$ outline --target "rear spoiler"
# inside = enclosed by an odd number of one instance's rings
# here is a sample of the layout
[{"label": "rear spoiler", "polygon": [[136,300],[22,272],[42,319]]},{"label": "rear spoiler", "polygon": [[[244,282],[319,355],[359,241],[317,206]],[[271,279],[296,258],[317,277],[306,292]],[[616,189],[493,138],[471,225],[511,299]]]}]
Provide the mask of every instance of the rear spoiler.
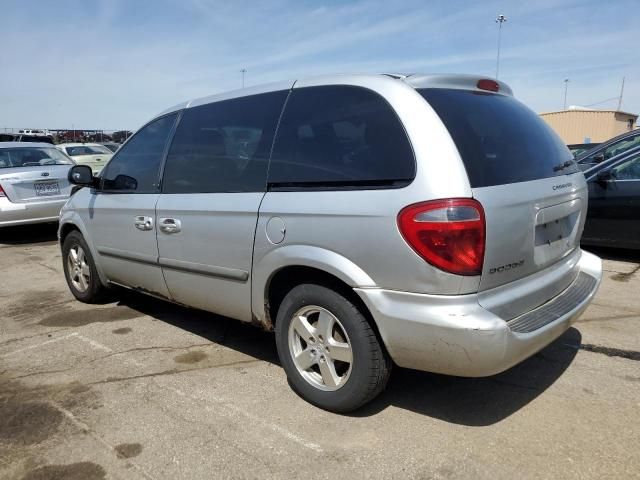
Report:
[{"label": "rear spoiler", "polygon": [[413,74],[402,78],[403,81],[415,88],[441,88],[458,89],[482,91],[488,91],[509,96],[513,96],[513,91],[507,84],[496,79],[474,75],[452,74],[445,74],[427,75]]}]

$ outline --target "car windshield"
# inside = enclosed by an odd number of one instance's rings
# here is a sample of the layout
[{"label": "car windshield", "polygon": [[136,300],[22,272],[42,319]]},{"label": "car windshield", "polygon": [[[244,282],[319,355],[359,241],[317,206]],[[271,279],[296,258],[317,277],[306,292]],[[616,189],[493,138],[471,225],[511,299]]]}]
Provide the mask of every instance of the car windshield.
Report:
[{"label": "car windshield", "polygon": [[73,161],[55,148],[37,147],[18,147],[14,148],[4,148],[0,149],[0,168],[24,167],[52,165],[72,165]]},{"label": "car windshield", "polygon": [[109,154],[113,154],[110,150],[105,147],[99,145],[93,146],[95,145],[81,145],[79,146],[73,146],[65,147],[67,154],[71,156],[90,155]]},{"label": "car windshield", "polygon": [[635,135],[630,138],[626,139],[615,144],[605,149],[604,156],[605,160],[621,154],[635,147],[640,146],[640,135]]},{"label": "car windshield", "polygon": [[589,150],[590,150],[590,148],[582,147],[573,147],[575,148],[570,148],[570,150],[575,158],[585,152]]},{"label": "car windshield", "polygon": [[[596,150],[594,146],[593,153],[589,150],[585,150],[578,155],[576,161],[579,163],[597,163],[614,157],[640,145],[640,134],[635,134],[635,133],[630,136],[621,140],[615,141]],[[595,157],[597,160],[593,161]]]}]

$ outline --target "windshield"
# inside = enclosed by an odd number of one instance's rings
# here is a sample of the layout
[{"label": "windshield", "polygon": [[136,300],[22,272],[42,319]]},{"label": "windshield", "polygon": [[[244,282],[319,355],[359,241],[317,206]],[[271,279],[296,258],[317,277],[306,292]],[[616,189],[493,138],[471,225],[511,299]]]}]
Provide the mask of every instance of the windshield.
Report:
[{"label": "windshield", "polygon": [[67,154],[71,156],[90,155],[110,154],[114,153],[110,151],[110,150],[103,146],[98,145],[94,146],[83,145],[79,146],[75,146],[65,147]]},{"label": "windshield", "polygon": [[621,154],[635,147],[640,146],[640,134],[615,143],[605,149],[604,154],[604,160],[608,159]]},{"label": "windshield", "polygon": [[14,148],[4,148],[0,149],[0,168],[23,167],[53,165],[72,165],[73,161],[55,148],[37,147],[18,147]]},{"label": "windshield", "polygon": [[461,155],[472,188],[517,183],[579,172],[567,147],[549,126],[532,111],[511,96],[475,91],[431,88],[418,90],[440,117],[447,128]]},{"label": "windshield", "polygon": [[591,148],[583,147],[572,147],[574,148],[570,148],[570,150],[575,158],[587,151],[590,150],[591,150]]}]

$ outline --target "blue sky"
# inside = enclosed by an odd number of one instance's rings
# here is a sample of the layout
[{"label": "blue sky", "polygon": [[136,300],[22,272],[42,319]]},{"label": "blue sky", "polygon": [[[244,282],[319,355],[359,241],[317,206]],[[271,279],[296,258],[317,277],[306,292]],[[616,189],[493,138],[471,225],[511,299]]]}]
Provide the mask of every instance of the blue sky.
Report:
[{"label": "blue sky", "polygon": [[[43,1],[0,0],[0,44],[4,47],[0,62],[0,127],[67,128],[136,129],[150,117],[179,101],[241,87],[241,68],[247,68],[246,85],[318,74],[340,72],[431,72],[495,74],[497,35],[496,15],[502,13],[509,18],[503,29],[500,78],[511,85],[517,97],[538,112],[562,109],[565,78],[569,78],[568,104],[587,105],[618,96],[622,77],[627,76],[622,109],[640,114],[640,4],[637,0],[583,1],[574,0],[498,1],[414,0],[374,1],[266,0],[253,2],[236,0],[69,0]],[[594,108],[615,108],[617,101],[608,101]]]}]

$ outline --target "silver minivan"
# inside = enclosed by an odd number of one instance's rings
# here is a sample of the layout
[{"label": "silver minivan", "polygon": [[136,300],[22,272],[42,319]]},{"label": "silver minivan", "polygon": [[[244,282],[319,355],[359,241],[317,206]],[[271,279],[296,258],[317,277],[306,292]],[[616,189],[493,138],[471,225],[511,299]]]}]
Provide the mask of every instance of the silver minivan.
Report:
[{"label": "silver minivan", "polygon": [[68,179],[83,187],[73,195],[62,211],[59,234],[67,283],[77,299],[89,303],[103,299],[110,285],[117,285],[275,330],[279,358],[293,388],[306,400],[329,411],[346,412],[365,404],[385,388],[392,365],[458,376],[489,376],[509,368],[556,340],[580,315],[594,296],[602,277],[600,258],[579,249],[587,205],[586,183],[565,145],[536,114],[515,99],[508,85],[489,78],[459,75],[334,75],[257,87],[190,101],[168,109],[145,125],[121,147],[97,178],[87,166],[73,166]]}]

